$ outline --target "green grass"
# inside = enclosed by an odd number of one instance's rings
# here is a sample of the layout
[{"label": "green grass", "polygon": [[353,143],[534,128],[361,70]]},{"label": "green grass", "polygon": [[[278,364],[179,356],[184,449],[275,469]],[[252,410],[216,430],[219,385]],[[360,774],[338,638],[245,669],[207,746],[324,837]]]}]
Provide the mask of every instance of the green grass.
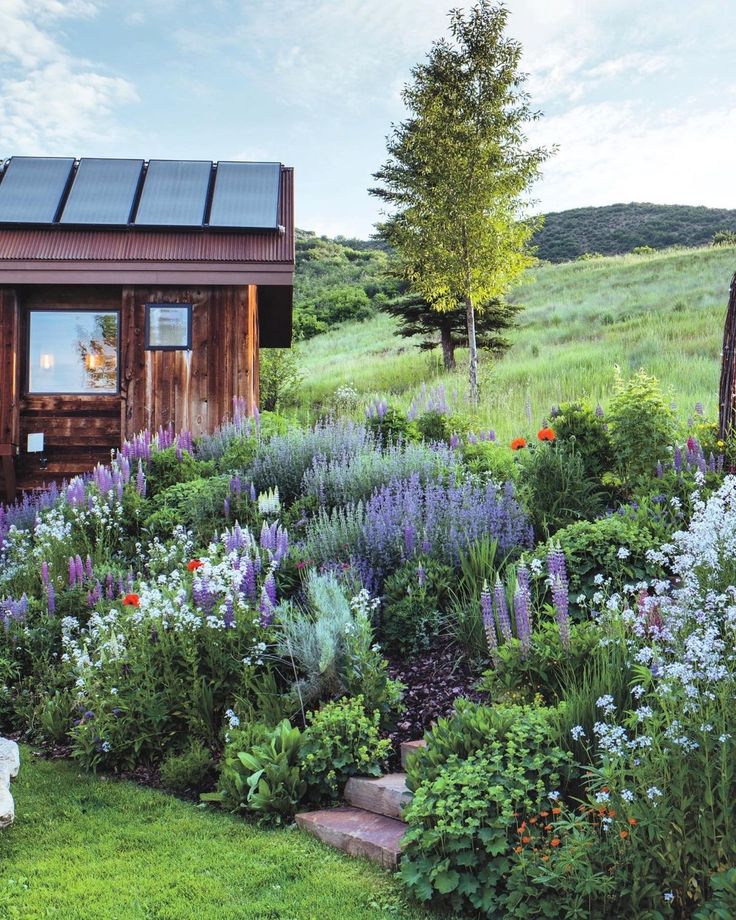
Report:
[{"label": "green grass", "polygon": [[378,920],[386,917],[413,920],[429,915],[406,905],[399,885],[385,872],[364,861],[349,859],[296,830],[262,831],[240,819],[189,804],[168,795],[123,782],[81,774],[67,762],[49,762],[33,758],[25,748],[20,775],[13,787],[16,803],[16,824],[0,832],[0,918],[75,920],[239,920],[245,918],[263,920]]},{"label": "green grass", "polygon": [[[642,367],[657,376],[685,416],[699,400],[712,417],[716,412],[723,324],[730,280],[736,268],[736,247],[688,249],[670,250],[643,256],[630,255],[537,267],[514,292],[514,299],[525,305],[510,351],[498,362],[484,361],[481,368],[482,394],[477,423],[494,427],[502,439],[532,432],[555,403],[581,397],[606,405],[613,391],[615,364],[625,373]],[[312,411],[342,383],[350,383],[367,396],[375,394],[393,395],[393,401],[406,407],[423,382],[444,383],[449,392],[458,390],[461,404],[466,391],[464,353],[458,352],[459,371],[446,375],[439,366],[437,354],[429,358],[406,340],[393,335],[393,319],[381,316],[360,324],[347,324],[298,346],[300,365],[305,379],[301,399],[302,411]]]}]

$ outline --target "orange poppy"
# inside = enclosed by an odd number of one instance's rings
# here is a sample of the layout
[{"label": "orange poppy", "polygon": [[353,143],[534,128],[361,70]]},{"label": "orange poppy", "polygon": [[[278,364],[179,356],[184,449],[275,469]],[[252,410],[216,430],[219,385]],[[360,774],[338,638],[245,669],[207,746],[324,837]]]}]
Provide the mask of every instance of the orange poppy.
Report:
[{"label": "orange poppy", "polygon": [[552,814],[557,815],[561,813],[561,808],[557,807],[553,807],[552,810]]},{"label": "orange poppy", "polygon": [[636,826],[638,822],[637,823],[637,819],[633,818],[629,818],[628,821],[628,823],[632,826]]},{"label": "orange poppy", "polygon": [[525,438],[521,437],[513,439],[510,446],[513,452],[524,448],[527,446],[527,442]]},{"label": "orange poppy", "polygon": [[123,604],[138,607],[140,599],[138,594],[134,593],[128,593],[123,599]]},{"label": "orange poppy", "polygon": [[550,845],[553,847],[557,847],[561,844],[561,840],[558,838],[554,838],[550,841]]},{"label": "orange poppy", "polygon": [[548,427],[544,427],[538,432],[537,436],[539,441],[545,442],[552,442],[556,440],[556,436],[552,428]]},{"label": "orange poppy", "polygon": [[191,572],[195,571],[203,565],[201,561],[197,559],[192,559],[194,560],[189,561],[187,565],[187,569]]},{"label": "orange poppy", "polygon": [[545,818],[548,817],[549,813],[548,811],[542,811],[539,813],[541,817]]},{"label": "orange poppy", "polygon": [[621,839],[625,839],[629,836],[629,832],[625,830],[622,830],[619,835]]},{"label": "orange poppy", "polygon": [[527,836],[523,836],[525,837],[522,837],[522,844],[527,844],[531,842],[531,837]]},{"label": "orange poppy", "polygon": [[522,848],[521,846],[517,846],[514,848],[514,852],[517,853],[517,854],[522,852]]}]

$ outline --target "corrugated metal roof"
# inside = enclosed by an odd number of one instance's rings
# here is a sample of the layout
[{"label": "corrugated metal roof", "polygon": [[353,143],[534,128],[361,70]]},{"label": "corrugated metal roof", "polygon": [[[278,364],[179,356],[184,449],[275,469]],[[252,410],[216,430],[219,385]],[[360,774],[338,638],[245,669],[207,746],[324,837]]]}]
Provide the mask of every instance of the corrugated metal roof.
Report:
[{"label": "corrugated metal roof", "polygon": [[64,262],[68,261],[133,262],[284,263],[294,265],[295,243],[293,206],[293,169],[282,167],[279,212],[284,232],[232,231],[222,232],[209,230],[185,231],[166,231],[135,229],[119,230],[90,230],[68,229],[61,225],[46,229],[0,229],[0,281],[2,281],[2,261]]}]

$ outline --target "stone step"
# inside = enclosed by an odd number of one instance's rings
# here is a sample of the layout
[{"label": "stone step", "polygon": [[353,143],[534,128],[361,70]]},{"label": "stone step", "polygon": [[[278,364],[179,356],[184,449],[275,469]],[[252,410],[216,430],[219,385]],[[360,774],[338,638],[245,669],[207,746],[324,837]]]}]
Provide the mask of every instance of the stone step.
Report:
[{"label": "stone step", "polygon": [[406,830],[406,824],[396,819],[348,806],[341,806],[333,808],[296,814],[296,823],[302,829],[314,835],[322,841],[353,856],[365,857],[390,869],[397,869],[400,853],[400,842]]},{"label": "stone step", "polygon": [[422,739],[418,740],[406,742],[402,742],[400,746],[401,764],[402,768],[406,769],[407,759],[410,754],[414,753],[421,748],[426,747],[426,741]]},{"label": "stone step", "polygon": [[402,810],[411,801],[412,793],[406,788],[406,775],[402,773],[392,773],[377,778],[352,776],[347,782],[344,793],[344,797],[347,804],[380,815],[392,818],[400,819],[402,815]]}]

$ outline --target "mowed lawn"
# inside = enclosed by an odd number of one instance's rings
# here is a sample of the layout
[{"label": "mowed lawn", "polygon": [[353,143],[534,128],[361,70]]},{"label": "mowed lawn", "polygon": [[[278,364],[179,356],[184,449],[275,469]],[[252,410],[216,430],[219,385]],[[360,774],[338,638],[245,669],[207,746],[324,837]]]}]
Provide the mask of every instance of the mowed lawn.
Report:
[{"label": "mowed lawn", "polygon": [[390,875],[367,862],[347,858],[296,830],[260,830],[249,823],[127,782],[85,775],[69,762],[38,760],[25,748],[20,776],[13,786],[17,815],[14,826],[0,832],[0,918],[76,920],[236,920],[243,918],[263,920],[376,920],[387,917],[414,920],[430,915],[407,905],[400,887]]}]

